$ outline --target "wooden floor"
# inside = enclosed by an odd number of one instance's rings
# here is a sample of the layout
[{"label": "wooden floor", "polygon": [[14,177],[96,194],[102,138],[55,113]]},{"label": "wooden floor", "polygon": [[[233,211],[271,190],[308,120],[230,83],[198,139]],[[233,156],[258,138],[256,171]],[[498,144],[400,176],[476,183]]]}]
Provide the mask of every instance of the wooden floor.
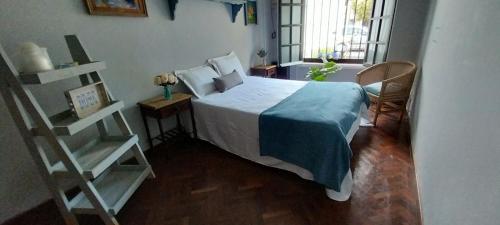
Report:
[{"label": "wooden floor", "polygon": [[[193,225],[299,225],[334,224],[345,225],[420,224],[420,219],[414,169],[409,148],[408,126],[404,123],[400,127],[393,117],[381,116],[377,128],[360,128],[351,145],[354,153],[352,164],[354,184],[351,198],[346,202],[338,202],[328,199],[322,186],[302,179],[291,173],[262,166],[235,156],[205,142],[195,141],[179,143],[154,149],[147,154],[157,176],[155,180],[147,180],[133,196],[118,215],[118,219],[122,225],[166,225],[170,224]],[[62,225],[63,221],[54,203],[50,201],[6,223],[10,225],[17,224]],[[81,224],[102,224],[96,216],[79,216]]]}]

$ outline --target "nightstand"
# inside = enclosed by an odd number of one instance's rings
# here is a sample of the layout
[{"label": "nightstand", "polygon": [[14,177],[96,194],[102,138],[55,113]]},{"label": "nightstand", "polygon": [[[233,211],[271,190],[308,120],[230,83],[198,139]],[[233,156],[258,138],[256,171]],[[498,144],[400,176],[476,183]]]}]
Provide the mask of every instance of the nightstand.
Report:
[{"label": "nightstand", "polygon": [[256,76],[271,77],[276,77],[277,73],[277,66],[275,65],[259,65],[261,66],[256,66],[251,68],[251,74]]},{"label": "nightstand", "polygon": [[[192,95],[181,93],[174,93],[171,100],[167,100],[162,96],[155,97],[138,103],[146,131],[150,147],[154,148],[153,141],[156,140],[163,142],[163,143],[178,136],[187,134],[181,123],[179,113],[189,109],[193,131],[193,136],[197,139],[197,134],[193,109],[191,101]],[[166,131],[164,131],[161,120],[174,115],[176,116],[177,126],[173,129]],[[159,128],[160,134],[155,137],[151,137],[150,129],[148,123],[147,116],[156,120]]]}]

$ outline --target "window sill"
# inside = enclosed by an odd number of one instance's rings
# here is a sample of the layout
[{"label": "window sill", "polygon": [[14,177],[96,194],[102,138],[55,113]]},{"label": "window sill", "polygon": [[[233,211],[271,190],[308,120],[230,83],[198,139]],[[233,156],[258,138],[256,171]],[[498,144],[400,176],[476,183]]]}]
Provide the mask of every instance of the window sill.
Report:
[{"label": "window sill", "polygon": [[[360,64],[344,63],[337,63],[337,65],[341,66],[343,70],[347,69],[351,69],[356,70],[368,68],[361,63]],[[308,62],[304,62],[299,64],[298,64],[295,66],[302,67],[306,67],[321,66],[324,64],[322,63]]]}]

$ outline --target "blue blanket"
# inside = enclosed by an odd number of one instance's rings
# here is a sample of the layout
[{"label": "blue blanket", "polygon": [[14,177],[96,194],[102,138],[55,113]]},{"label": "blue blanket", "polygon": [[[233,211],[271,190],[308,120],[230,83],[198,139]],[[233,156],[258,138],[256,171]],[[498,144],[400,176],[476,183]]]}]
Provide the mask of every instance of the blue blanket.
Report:
[{"label": "blue blanket", "polygon": [[366,93],[358,84],[345,82],[310,82],[302,88],[276,105],[264,111],[259,118],[259,129],[260,155],[269,156],[297,165],[310,171],[314,176],[315,181],[339,192],[341,183],[350,167],[350,161],[352,153],[346,137],[360,110],[362,104],[369,106],[370,102]]}]

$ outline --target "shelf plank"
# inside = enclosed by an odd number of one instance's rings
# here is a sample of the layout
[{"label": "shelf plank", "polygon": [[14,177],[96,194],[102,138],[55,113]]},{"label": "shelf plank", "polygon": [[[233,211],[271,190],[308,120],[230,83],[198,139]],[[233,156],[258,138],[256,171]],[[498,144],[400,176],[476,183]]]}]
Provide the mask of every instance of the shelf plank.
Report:
[{"label": "shelf plank", "polygon": [[[104,118],[119,110],[124,107],[124,103],[121,101],[114,101],[109,105],[103,108],[97,112],[83,119],[79,119],[74,116],[70,110],[67,110],[63,112],[53,116],[50,119],[53,125],[53,130],[57,135],[62,136],[71,136],[86,128]],[[35,134],[40,132],[34,131]]]},{"label": "shelf plank", "polygon": [[66,68],[53,70],[36,73],[30,74],[20,74],[20,79],[23,84],[28,84],[32,85],[39,84],[45,84],[74,77],[92,72],[103,70],[107,67],[104,62],[92,62],[85,64],[79,65]]},{"label": "shelf plank", "polygon": [[[116,215],[149,174],[151,170],[151,166],[135,165],[122,165],[112,169],[108,174],[103,174],[102,178],[100,177],[93,182],[96,189],[105,202],[109,209],[109,214]],[[71,202],[72,206],[71,210],[73,213],[86,214],[96,214],[96,211],[89,200],[85,197],[83,193],[79,193]]]},{"label": "shelf plank", "polygon": [[[104,171],[124,154],[135,144],[139,141],[137,135],[133,135],[131,136],[111,136],[91,141],[81,148],[73,153],[73,155],[83,170],[83,175],[90,179],[94,179],[100,175]],[[69,175],[67,170],[62,162],[57,162],[52,168],[52,174],[57,177],[63,177]]]}]

